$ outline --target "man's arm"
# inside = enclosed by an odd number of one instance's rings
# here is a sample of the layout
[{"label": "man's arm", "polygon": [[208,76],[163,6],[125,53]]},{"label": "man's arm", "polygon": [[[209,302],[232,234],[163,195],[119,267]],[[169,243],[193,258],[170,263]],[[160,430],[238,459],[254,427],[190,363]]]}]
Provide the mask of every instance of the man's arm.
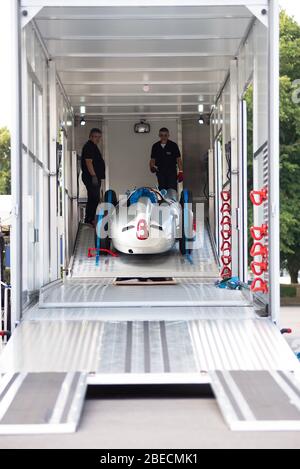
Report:
[{"label": "man's arm", "polygon": [[98,178],[95,172],[93,164],[93,159],[89,158],[85,158],[86,166],[91,177],[92,181],[92,185],[94,186],[98,186],[99,183]]},{"label": "man's arm", "polygon": [[183,162],[181,156],[177,158],[177,162],[178,170],[179,172],[183,172]]},{"label": "man's arm", "polygon": [[177,153],[178,151],[176,162],[177,160],[177,164],[178,170],[177,179],[178,183],[182,183],[184,178],[183,173],[183,163],[180,151],[177,145]]},{"label": "man's arm", "polygon": [[150,170],[152,173],[156,173],[157,171],[156,160],[153,158],[151,158],[150,161]]},{"label": "man's arm", "polygon": [[96,174],[94,170],[93,161],[92,159],[85,159],[86,165],[89,173],[92,177],[95,176],[96,176]]},{"label": "man's arm", "polygon": [[153,144],[151,152],[151,157],[149,165],[150,166],[150,170],[152,173],[156,173],[158,168],[157,168],[156,164],[155,153],[154,149],[155,147]]}]

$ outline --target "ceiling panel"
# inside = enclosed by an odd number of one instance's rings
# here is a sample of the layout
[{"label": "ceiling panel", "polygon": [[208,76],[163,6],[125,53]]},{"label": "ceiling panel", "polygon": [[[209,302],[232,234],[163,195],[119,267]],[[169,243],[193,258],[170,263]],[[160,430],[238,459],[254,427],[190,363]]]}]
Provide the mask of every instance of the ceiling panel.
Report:
[{"label": "ceiling panel", "polygon": [[192,104],[200,104],[202,103],[213,104],[214,100],[214,95],[206,96],[208,95],[195,95],[161,96],[143,93],[145,94],[138,96],[103,96],[98,97],[88,96],[71,96],[73,106],[79,106],[83,104],[92,107],[106,106],[109,104],[113,106],[122,105],[135,105],[144,104],[159,105],[163,104],[170,105],[177,105],[183,103],[187,105]]},{"label": "ceiling panel", "polygon": [[61,72],[60,76],[63,82],[67,84],[74,83],[89,83],[93,82],[110,83],[121,82],[128,83],[135,82],[148,83],[148,84],[160,82],[184,82],[188,83],[207,82],[218,82],[224,80],[226,72],[175,72],[171,70],[170,72],[112,72],[108,73],[90,72]]},{"label": "ceiling panel", "polygon": [[57,69],[60,71],[65,70],[94,70],[123,71],[135,69],[148,70],[156,70],[163,71],[171,67],[174,71],[179,70],[201,69],[216,70],[228,69],[229,63],[229,57],[183,57],[168,57],[167,63],[165,57],[160,57],[118,58],[100,57],[102,58],[92,57],[72,57],[56,58]]},{"label": "ceiling panel", "polygon": [[[36,23],[51,55],[56,62],[58,73],[77,115],[80,111],[78,106],[85,102],[87,115],[108,115],[161,114],[166,116],[180,113],[184,116],[190,114],[194,115],[198,113],[198,102],[204,102],[204,112],[208,112],[226,76],[231,60],[235,55],[253,17],[247,8],[222,6],[214,7],[70,7],[42,8],[36,19]],[[143,89],[144,84],[149,84],[150,88],[147,94]]]},{"label": "ceiling panel", "polygon": [[75,40],[70,41],[62,40],[50,40],[46,41],[50,54],[55,57],[71,55],[77,57],[82,55],[99,57],[104,56],[120,56],[124,55],[133,56],[155,56],[168,55],[178,56],[183,55],[192,56],[231,55],[235,54],[241,40],[231,39],[211,41],[210,40],[196,41],[195,40],[183,41],[178,40],[166,41],[155,40],[149,41],[128,41],[124,40],[112,41],[108,40],[98,41],[93,40],[89,41]]},{"label": "ceiling panel", "polygon": [[[162,103],[146,104],[140,105],[137,103],[132,103],[125,106],[120,105],[112,106],[91,106],[93,107],[87,105],[85,115],[92,115],[111,112],[112,113],[136,112],[140,113],[155,112],[153,113],[167,112],[171,112],[175,113],[178,111],[182,111],[199,114],[198,104],[185,104],[167,105]],[[203,112],[210,112],[210,105],[206,104],[207,105],[203,105]],[[73,106],[76,114],[80,114],[80,108],[77,104],[77,106]]]},{"label": "ceiling panel", "polygon": [[[99,93],[143,93],[142,85],[108,85],[65,85],[66,90],[70,95],[74,94],[85,95],[92,93],[96,94]],[[167,84],[165,85],[152,85],[150,88],[151,92],[156,93],[161,93],[165,94],[170,92],[177,93],[189,92],[190,93],[197,94],[216,93],[219,87],[218,84],[188,85],[171,85]]]},{"label": "ceiling panel", "polygon": [[216,18],[237,17],[235,18],[252,17],[248,9],[243,6],[203,6],[199,7],[187,6],[178,6],[167,7],[163,6],[157,7],[158,6],[136,7],[62,7],[44,7],[38,15],[38,18],[49,18],[53,19],[66,18],[99,18],[110,17],[114,18],[118,17],[122,18],[135,17],[139,18],[148,17],[162,17],[173,18],[177,16],[181,18],[186,17],[193,18],[197,17],[204,18]]},{"label": "ceiling panel", "polygon": [[101,20],[97,19],[83,20],[58,20],[54,21],[42,20],[37,20],[38,26],[44,38],[65,39],[70,39],[78,37],[82,40],[90,38],[130,38],[134,39],[141,38],[148,38],[153,41],[156,37],[163,38],[175,38],[179,36],[182,40],[195,37],[201,39],[207,36],[213,40],[215,38],[241,38],[250,19],[240,19],[237,23],[236,19],[191,19],[187,20],[179,19],[176,20],[169,18],[162,20],[129,20],[124,21],[116,20]]}]

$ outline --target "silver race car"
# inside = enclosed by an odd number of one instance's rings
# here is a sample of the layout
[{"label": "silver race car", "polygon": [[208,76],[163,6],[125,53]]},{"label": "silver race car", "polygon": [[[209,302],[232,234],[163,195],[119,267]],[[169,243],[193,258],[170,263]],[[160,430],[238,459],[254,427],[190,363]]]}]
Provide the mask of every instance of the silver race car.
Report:
[{"label": "silver race car", "polygon": [[190,243],[193,239],[193,225],[192,196],[190,191],[184,188],[178,203],[176,191],[171,190],[167,191],[148,187],[142,187],[129,192],[118,201],[115,192],[111,190],[106,191],[104,203],[100,203],[97,210],[95,244],[97,249],[108,250],[112,248],[123,253],[130,254],[156,254],[163,253],[171,249],[178,239],[181,254],[189,253]]}]

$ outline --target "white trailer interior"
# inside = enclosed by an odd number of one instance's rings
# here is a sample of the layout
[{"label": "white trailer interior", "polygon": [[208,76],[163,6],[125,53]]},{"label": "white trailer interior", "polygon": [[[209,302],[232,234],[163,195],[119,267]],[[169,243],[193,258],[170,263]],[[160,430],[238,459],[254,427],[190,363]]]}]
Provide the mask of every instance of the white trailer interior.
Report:
[{"label": "white trailer interior", "polygon": [[[12,327],[17,326],[0,359],[0,371],[17,394],[34,373],[68,373],[56,383],[67,382],[67,389],[74,389],[72,372],[84,373],[76,382],[84,394],[86,384],[163,383],[211,383],[231,428],[272,428],[272,416],[245,411],[246,392],[233,372],[249,373],[240,381],[258,384],[263,372],[280,387],[287,400],[293,393],[296,413],[292,419],[289,410],[280,416],[285,428],[299,429],[299,386],[292,375],[299,371],[299,364],[278,329],[279,297],[278,36],[278,6],[275,0],[221,1],[198,0],[132,1],[14,0],[15,88],[16,107],[12,154],[14,213],[12,261]],[[200,243],[189,260],[180,256],[176,249],[161,257],[105,258],[98,265],[87,257],[87,248],[93,246],[93,231],[79,224],[80,215],[77,176],[77,157],[87,136],[87,127],[101,127],[103,131],[103,153],[108,171],[106,186],[121,192],[132,187],[156,182],[147,169],[150,149],[161,126],[167,126],[183,151],[186,183],[194,192],[196,202],[204,202],[205,217],[195,220]],[[247,290],[235,291],[217,289],[213,283],[219,277],[221,191],[228,187],[231,193],[232,233],[232,274],[248,282],[247,171],[246,109],[244,95],[250,83],[253,87],[253,113],[254,189],[268,186],[268,201],[254,210],[254,225],[269,224],[269,267],[263,278],[269,284],[269,293],[256,298]],[[174,277],[174,285],[116,286],[114,277]],[[142,117],[151,124],[151,134],[134,135],[133,126]],[[55,406],[49,424],[65,423]],[[199,105],[203,115],[209,116],[209,125],[198,125]],[[81,105],[85,106],[86,127],[79,126]],[[231,146],[231,165],[225,157],[228,142]],[[259,312],[254,303],[258,298],[264,306]],[[6,398],[1,416],[9,411]],[[74,412],[68,421],[74,429]],[[24,379],[14,378],[14,373],[22,373]],[[288,377],[276,374],[278,370],[288,373]],[[262,396],[256,396],[259,407]],[[8,431],[4,420],[3,431]]]}]

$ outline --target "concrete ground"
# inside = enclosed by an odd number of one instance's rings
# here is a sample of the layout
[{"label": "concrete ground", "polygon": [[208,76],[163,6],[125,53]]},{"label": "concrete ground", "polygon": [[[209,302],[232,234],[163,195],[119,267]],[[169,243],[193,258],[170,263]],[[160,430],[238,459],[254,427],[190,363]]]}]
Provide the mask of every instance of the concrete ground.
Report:
[{"label": "concrete ground", "polygon": [[245,448],[295,448],[300,449],[300,432],[231,432],[225,424],[214,399],[150,399],[87,401],[85,407],[79,429],[76,434],[62,435],[18,436],[1,436],[0,441],[0,448],[6,448],[111,448],[144,448],[148,449],[155,448]]},{"label": "concrete ground", "polygon": [[[217,402],[211,398],[152,398],[87,400],[84,409],[79,428],[77,433],[65,435],[0,436],[0,448],[123,448],[144,448],[148,449],[155,448],[293,448],[300,449],[300,432],[233,432],[228,429],[218,408]],[[287,307],[282,309],[281,327],[289,327],[293,328],[293,334],[286,336],[293,349],[300,352],[300,307]]]}]

